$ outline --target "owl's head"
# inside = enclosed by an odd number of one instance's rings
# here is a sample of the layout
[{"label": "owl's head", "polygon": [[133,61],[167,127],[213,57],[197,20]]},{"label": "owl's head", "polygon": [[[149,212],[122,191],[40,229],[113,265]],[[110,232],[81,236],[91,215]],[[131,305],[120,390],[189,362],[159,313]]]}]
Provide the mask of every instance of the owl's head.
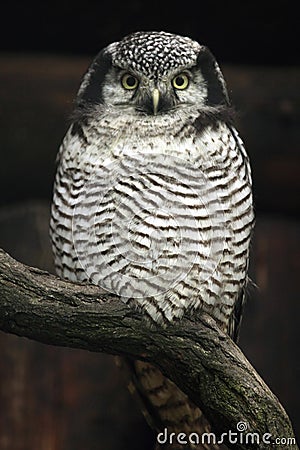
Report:
[{"label": "owl's head", "polygon": [[137,32],[127,36],[121,41],[110,44],[97,55],[84,78],[78,94],[77,102],[78,107],[89,108],[99,104],[125,112],[137,114],[150,115],[163,114],[179,107],[211,107],[228,105],[228,98],[224,79],[215,59],[209,50],[192,39],[164,32]]}]

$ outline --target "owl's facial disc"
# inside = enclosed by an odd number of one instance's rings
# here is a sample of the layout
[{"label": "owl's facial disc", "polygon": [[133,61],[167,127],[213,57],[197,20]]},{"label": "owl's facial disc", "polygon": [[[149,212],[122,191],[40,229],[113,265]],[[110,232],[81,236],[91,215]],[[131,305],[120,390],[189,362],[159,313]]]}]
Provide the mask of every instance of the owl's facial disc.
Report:
[{"label": "owl's facial disc", "polygon": [[201,108],[214,107],[221,105],[228,106],[229,101],[224,80],[220,70],[213,56],[207,48],[188,38],[161,32],[137,32],[126,37],[121,41],[110,44],[98,54],[83,80],[77,98],[77,112],[83,115],[91,115],[91,111],[101,105],[116,113],[132,115],[156,116],[170,113],[175,110],[193,110],[197,113]]},{"label": "owl's facial disc", "polygon": [[[179,72],[175,75],[166,76],[155,79],[150,79],[140,74],[124,73],[119,79],[123,89],[122,102],[117,104],[127,108],[149,115],[154,115],[166,113],[178,105],[191,104],[190,98],[187,102],[187,94],[182,92],[188,88],[190,81],[190,75],[186,72]],[[119,95],[115,98],[120,98]]]},{"label": "owl's facial disc", "polygon": [[[187,90],[193,77],[191,72],[187,70],[181,71],[172,71],[168,74],[162,76],[150,77],[142,73],[135,71],[133,67],[129,67],[129,71],[125,71],[121,68],[115,67],[110,79],[112,79],[115,87],[115,97],[117,106],[133,108],[138,112],[149,115],[155,115],[167,112],[171,109],[180,104],[187,103],[185,100],[186,96],[183,91]],[[111,96],[110,102],[114,100]],[[121,85],[121,92],[118,91]]]}]

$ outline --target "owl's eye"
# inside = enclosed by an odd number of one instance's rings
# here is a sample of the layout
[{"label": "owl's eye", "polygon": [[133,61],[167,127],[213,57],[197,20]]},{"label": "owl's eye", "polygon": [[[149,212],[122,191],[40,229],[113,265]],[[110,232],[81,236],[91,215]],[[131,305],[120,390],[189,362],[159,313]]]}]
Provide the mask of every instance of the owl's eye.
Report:
[{"label": "owl's eye", "polygon": [[183,90],[187,88],[189,84],[189,78],[185,73],[181,73],[173,78],[172,83],[173,87],[178,90]]},{"label": "owl's eye", "polygon": [[127,90],[131,90],[136,89],[139,83],[137,78],[134,76],[128,73],[127,73],[123,75],[121,81],[122,86]]}]

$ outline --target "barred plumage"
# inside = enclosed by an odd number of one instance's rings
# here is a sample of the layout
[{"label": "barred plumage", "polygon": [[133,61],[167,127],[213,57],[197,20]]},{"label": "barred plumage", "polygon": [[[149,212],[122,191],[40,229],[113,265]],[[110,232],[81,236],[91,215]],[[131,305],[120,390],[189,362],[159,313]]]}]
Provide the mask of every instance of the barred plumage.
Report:
[{"label": "barred plumage", "polygon": [[[167,33],[146,32],[132,34],[119,43],[111,44],[98,55],[84,79],[79,91],[73,123],[66,135],[59,153],[52,209],[51,232],[57,273],[64,278],[93,283],[119,295],[129,306],[137,307],[149,320],[165,324],[197,309],[203,309],[213,316],[223,329],[235,337],[240,316],[235,314],[235,309],[240,309],[247,278],[249,244],[253,219],[250,166],[243,144],[232,124],[231,113],[224,80],[217,64],[208,50],[192,40]],[[159,371],[146,363],[136,362],[132,364],[139,392],[157,412],[158,421],[154,425],[160,430],[164,423],[171,430],[202,430],[208,426],[202,414],[172,382],[163,378]],[[124,88],[123,75],[133,79]],[[187,79],[187,86],[180,88]]]}]

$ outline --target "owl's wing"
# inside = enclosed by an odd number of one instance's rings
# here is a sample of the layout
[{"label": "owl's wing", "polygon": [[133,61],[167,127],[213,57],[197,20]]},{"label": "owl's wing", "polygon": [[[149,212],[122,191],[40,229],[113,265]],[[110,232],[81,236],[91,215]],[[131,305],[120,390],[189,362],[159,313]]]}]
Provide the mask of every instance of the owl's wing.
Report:
[{"label": "owl's wing", "polygon": [[229,335],[233,340],[234,342],[238,342],[240,330],[243,314],[244,308],[246,301],[246,288],[244,287],[241,291],[237,300],[235,304],[233,312],[229,321],[228,327],[228,331],[227,331]]},{"label": "owl's wing", "polygon": [[[229,335],[234,341],[234,342],[238,342],[240,330],[244,308],[247,298],[247,289],[251,281],[248,276],[247,276],[243,287],[240,292],[237,300],[235,303],[234,309],[229,322],[227,331]],[[246,166],[249,185],[252,186],[252,182],[250,162],[243,142],[239,136],[238,132],[233,126],[229,125],[229,128],[239,150],[244,160],[245,166]],[[253,229],[254,221],[254,217],[251,226]]]}]

